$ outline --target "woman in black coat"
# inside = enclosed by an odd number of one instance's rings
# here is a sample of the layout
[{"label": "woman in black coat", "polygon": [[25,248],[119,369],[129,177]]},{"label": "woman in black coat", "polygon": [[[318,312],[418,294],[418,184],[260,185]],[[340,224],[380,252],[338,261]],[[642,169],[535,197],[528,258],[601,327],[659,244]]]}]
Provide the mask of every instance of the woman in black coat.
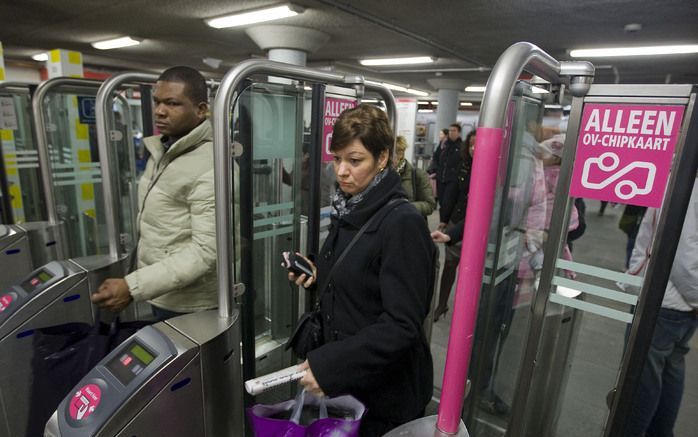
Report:
[{"label": "woman in black coat", "polygon": [[[327,283],[325,290],[319,290],[325,343],[309,353],[303,365],[308,371],[300,383],[310,392],[332,396],[350,394],[363,402],[368,410],[361,427],[361,436],[380,436],[399,425],[422,416],[432,394],[432,359],[422,326],[428,312],[433,288],[435,251],[425,220],[410,204],[401,200],[389,203],[392,199],[406,199],[400,178],[390,164],[394,140],[387,117],[380,109],[365,104],[342,113],[335,124],[330,150],[333,154],[337,188],[333,201],[330,232],[313,268],[314,276],[289,274],[289,279],[306,288]],[[329,278],[326,277],[345,248],[363,225],[375,214],[375,217]]]}]

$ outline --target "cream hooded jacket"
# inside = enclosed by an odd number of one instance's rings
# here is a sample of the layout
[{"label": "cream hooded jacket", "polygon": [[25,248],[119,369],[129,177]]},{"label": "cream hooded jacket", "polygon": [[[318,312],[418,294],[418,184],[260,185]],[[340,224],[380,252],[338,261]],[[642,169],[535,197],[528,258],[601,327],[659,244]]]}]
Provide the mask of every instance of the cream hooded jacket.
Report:
[{"label": "cream hooded jacket", "polygon": [[138,225],[139,233],[137,270],[125,277],[135,302],[146,300],[157,307],[176,312],[191,312],[217,308],[215,212],[212,130],[211,122],[206,120],[166,150],[157,136],[145,138],[144,143],[151,155],[139,184],[139,204]]}]

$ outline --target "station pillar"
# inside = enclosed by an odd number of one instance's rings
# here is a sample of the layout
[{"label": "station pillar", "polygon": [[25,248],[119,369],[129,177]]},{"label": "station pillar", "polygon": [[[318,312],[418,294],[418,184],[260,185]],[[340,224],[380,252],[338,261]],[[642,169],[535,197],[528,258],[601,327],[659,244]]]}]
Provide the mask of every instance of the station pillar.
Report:
[{"label": "station pillar", "polygon": [[438,133],[441,129],[448,128],[449,125],[457,121],[457,114],[459,107],[459,93],[462,92],[467,84],[465,80],[458,79],[438,78],[430,78],[427,82],[438,91],[438,99],[436,127],[434,134],[433,142],[438,144]]}]

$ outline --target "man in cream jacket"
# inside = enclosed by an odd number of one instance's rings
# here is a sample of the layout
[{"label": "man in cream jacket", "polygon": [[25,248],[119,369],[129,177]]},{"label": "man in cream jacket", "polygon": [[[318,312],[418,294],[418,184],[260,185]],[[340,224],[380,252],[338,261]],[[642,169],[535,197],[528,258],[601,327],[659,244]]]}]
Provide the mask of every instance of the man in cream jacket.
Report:
[{"label": "man in cream jacket", "polygon": [[214,177],[213,162],[212,127],[207,117],[208,109],[206,82],[199,72],[188,67],[172,67],[161,74],[155,86],[153,95],[155,124],[162,134],[143,140],[150,156],[139,185],[137,269],[122,279],[107,278],[92,297],[92,302],[118,313],[132,302],[149,301],[156,319],[161,320],[185,313],[217,308]]}]

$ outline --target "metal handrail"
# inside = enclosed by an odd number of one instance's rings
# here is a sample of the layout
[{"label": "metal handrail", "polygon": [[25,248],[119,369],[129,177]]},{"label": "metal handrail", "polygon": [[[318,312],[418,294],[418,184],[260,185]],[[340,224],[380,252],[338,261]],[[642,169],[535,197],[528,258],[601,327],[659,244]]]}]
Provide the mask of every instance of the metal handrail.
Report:
[{"label": "metal handrail", "polygon": [[[118,205],[114,196],[115,190],[113,177],[109,163],[114,161],[109,138],[109,125],[106,118],[112,111],[112,97],[115,90],[124,83],[156,83],[158,75],[133,72],[127,72],[113,76],[105,81],[99,89],[96,98],[96,123],[97,139],[102,177],[102,188],[106,211],[118,211]],[[107,235],[109,244],[109,256],[115,259],[119,257],[119,230],[115,214],[105,214]]]},{"label": "metal handrail", "polygon": [[232,227],[231,199],[232,187],[232,162],[230,128],[229,120],[232,116],[231,100],[234,92],[244,79],[254,74],[267,74],[294,80],[298,80],[342,86],[361,85],[367,90],[374,91],[384,98],[389,119],[394,127],[396,126],[396,109],[394,97],[389,89],[383,85],[364,84],[362,77],[353,76],[349,77],[299,66],[266,60],[247,60],[238,64],[225,75],[218,90],[213,107],[215,190],[217,252],[219,299],[219,316],[226,318],[233,315],[233,272],[231,268],[233,249],[232,240],[229,236],[229,231]]},{"label": "metal handrail", "polygon": [[51,171],[51,167],[46,130],[46,121],[43,109],[43,100],[49,92],[60,86],[74,86],[84,88],[98,88],[102,81],[78,78],[57,77],[45,81],[39,84],[34,94],[32,101],[32,111],[35,122],[34,126],[36,135],[37,147],[38,154],[46,205],[48,222],[52,225],[57,225],[59,221],[57,213],[56,202],[53,190],[53,176]]}]

